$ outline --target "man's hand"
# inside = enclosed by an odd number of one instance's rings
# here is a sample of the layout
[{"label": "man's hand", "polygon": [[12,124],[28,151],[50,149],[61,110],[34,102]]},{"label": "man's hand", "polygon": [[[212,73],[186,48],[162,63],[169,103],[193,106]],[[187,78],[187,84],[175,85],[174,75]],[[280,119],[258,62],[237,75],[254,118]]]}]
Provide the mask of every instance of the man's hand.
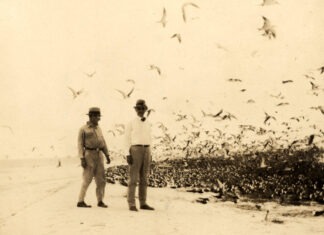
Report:
[{"label": "man's hand", "polygon": [[127,160],[127,163],[130,165],[132,165],[133,161],[132,155],[128,155],[126,156]]},{"label": "man's hand", "polygon": [[85,158],[81,158],[81,166],[85,169],[87,166],[86,159]]},{"label": "man's hand", "polygon": [[109,164],[110,164],[111,161],[109,155],[106,155],[106,163]]}]

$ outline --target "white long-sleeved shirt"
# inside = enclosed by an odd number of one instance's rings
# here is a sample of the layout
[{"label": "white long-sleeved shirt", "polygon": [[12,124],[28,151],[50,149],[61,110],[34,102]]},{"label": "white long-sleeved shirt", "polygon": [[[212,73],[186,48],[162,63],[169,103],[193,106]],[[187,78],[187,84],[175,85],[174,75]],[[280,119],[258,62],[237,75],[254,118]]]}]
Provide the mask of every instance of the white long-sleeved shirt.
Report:
[{"label": "white long-sleeved shirt", "polygon": [[139,116],[138,116],[132,120],[126,125],[125,134],[125,155],[129,155],[129,150],[132,145],[151,145],[151,124],[147,119],[143,122]]}]

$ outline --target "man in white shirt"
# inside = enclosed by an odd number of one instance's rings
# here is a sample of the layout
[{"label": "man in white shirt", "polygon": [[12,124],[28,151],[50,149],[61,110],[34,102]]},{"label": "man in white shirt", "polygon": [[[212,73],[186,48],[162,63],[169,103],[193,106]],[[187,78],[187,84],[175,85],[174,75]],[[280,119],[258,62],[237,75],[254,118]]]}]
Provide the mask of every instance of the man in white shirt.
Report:
[{"label": "man in white shirt", "polygon": [[154,210],[154,208],[149,206],[146,202],[147,193],[148,177],[150,170],[151,160],[152,160],[150,147],[151,143],[151,124],[145,119],[144,115],[147,110],[147,107],[144,100],[141,99],[136,102],[135,110],[137,114],[137,117],[130,121],[126,127],[125,134],[126,149],[127,161],[129,165],[129,175],[128,188],[127,199],[130,211],[139,211],[136,207],[135,198],[135,194],[137,182],[139,182],[139,195],[140,209],[149,210]]}]

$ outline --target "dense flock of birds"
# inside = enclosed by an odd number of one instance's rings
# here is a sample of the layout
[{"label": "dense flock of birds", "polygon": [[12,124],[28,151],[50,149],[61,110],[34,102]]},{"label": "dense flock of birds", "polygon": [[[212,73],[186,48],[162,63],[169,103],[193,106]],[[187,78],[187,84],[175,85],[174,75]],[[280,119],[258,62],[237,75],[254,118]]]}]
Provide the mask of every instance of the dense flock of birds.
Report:
[{"label": "dense flock of birds", "polygon": [[[202,109],[200,116],[178,111],[173,113],[175,124],[182,129],[175,134],[167,124],[162,122],[155,123],[159,134],[154,136],[153,155],[157,161],[150,177],[150,187],[164,187],[168,186],[174,188],[184,187],[193,192],[202,193],[207,191],[215,193],[215,197],[228,198],[234,201],[244,195],[255,195],[267,198],[278,198],[283,201],[312,200],[323,202],[323,171],[323,164],[316,158],[322,150],[318,150],[315,143],[323,144],[324,132],[321,127],[311,123],[306,115],[293,116],[288,120],[279,120],[275,113],[264,112],[264,121],[258,125],[239,125],[239,132],[235,134],[226,131],[231,122],[240,118],[236,115],[229,111],[222,109],[212,113]],[[304,74],[311,95],[319,96],[323,89],[320,84],[323,79],[324,66],[314,69],[318,72]],[[107,170],[107,181],[111,183],[119,182],[127,186],[127,166],[118,166]],[[274,25],[268,17],[262,15],[263,25],[256,31],[262,31],[262,35],[270,40],[278,38]],[[189,10],[199,11],[200,6],[192,2],[185,2],[181,8],[183,23],[190,24]],[[125,90],[115,88],[114,91],[125,100],[130,98],[136,90],[136,81],[132,79],[125,80],[131,87]],[[293,128],[295,123],[303,124],[303,126],[311,129],[313,133],[303,138],[290,137],[302,130]],[[290,105],[281,91],[279,94],[271,94],[275,106],[280,107]],[[123,135],[125,130],[124,124],[118,123],[106,133],[115,137]],[[74,100],[85,93],[85,88],[77,89],[67,86]],[[168,20],[167,9],[163,7],[161,19],[156,22],[167,28]],[[203,125],[206,120],[211,120],[216,123],[227,122],[224,129]],[[158,76],[162,75],[164,71],[157,65],[149,64],[147,69]],[[242,84],[239,92],[247,92],[242,79],[238,78],[226,78],[228,82]],[[320,105],[309,106],[309,111],[319,112],[324,116],[324,106]],[[176,32],[169,37],[181,44],[183,40],[181,33]],[[261,7],[278,4],[277,0],[263,0]],[[83,73],[88,79],[96,79],[97,71]],[[15,130],[9,125],[4,123],[0,128],[7,130],[13,135]],[[281,81],[281,86],[288,86],[295,81],[290,79]],[[274,121],[282,127],[280,131],[275,131],[271,128]],[[251,98],[246,101],[250,105],[259,101]],[[150,108],[146,114],[148,118],[156,109]],[[217,44],[218,48],[228,52],[227,47]],[[116,151],[112,154],[119,157],[123,156],[121,152]],[[37,151],[38,147],[33,145],[31,152]],[[160,100],[165,101],[169,97],[163,96]],[[56,148],[51,144],[50,148],[53,152]],[[201,203],[207,203],[208,200],[201,199]],[[251,139],[248,143],[244,140]],[[257,51],[252,52],[253,56]]]},{"label": "dense flock of birds", "polygon": [[[212,193],[212,198],[232,201],[235,203],[239,200],[258,200],[262,199],[267,200],[274,200],[280,203],[295,204],[299,204],[304,201],[315,201],[320,203],[324,203],[324,163],[319,161],[324,151],[314,146],[313,146],[303,150],[293,151],[286,149],[264,152],[257,152],[253,155],[249,154],[237,154],[231,158],[226,158],[223,156],[188,158],[166,159],[162,161],[153,162],[151,172],[149,179],[149,186],[158,188],[167,187],[176,189],[183,188],[188,192],[204,194],[205,192]],[[128,171],[128,167],[124,165],[109,167],[106,172],[106,178],[108,183],[119,183],[127,187]],[[198,202],[205,204],[210,199],[199,197]]]}]

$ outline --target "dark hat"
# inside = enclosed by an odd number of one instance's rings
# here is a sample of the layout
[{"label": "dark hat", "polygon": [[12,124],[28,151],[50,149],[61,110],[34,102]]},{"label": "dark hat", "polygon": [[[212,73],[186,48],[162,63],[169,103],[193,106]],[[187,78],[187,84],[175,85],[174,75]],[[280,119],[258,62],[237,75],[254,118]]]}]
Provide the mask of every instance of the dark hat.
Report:
[{"label": "dark hat", "polygon": [[97,114],[101,115],[100,108],[96,107],[91,107],[89,110],[88,114],[87,115],[93,114]]},{"label": "dark hat", "polygon": [[135,109],[140,107],[144,107],[146,110],[148,108],[145,102],[146,101],[142,99],[138,99],[140,100],[137,100],[136,105],[134,107]]}]

